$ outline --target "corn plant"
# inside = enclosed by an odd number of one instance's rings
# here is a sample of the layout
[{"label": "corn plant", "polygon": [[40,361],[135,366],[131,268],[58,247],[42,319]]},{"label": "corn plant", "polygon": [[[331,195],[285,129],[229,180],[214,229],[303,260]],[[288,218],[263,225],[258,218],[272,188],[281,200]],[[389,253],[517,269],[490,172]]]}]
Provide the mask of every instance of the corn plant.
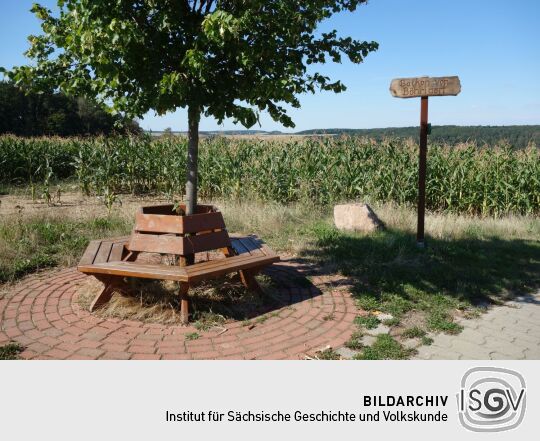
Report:
[{"label": "corn plant", "polygon": [[[297,202],[325,205],[347,200],[370,200],[408,205],[416,204],[418,171],[418,147],[414,142],[400,139],[386,139],[378,142],[357,137],[339,137],[317,140],[306,138],[283,141],[215,137],[205,139],[201,144],[199,159],[199,190],[202,198],[256,198],[264,201]],[[123,193],[148,193],[165,195],[170,202],[183,197],[187,140],[181,137],[158,138],[134,137],[70,139],[48,138],[23,139],[10,136],[0,136],[0,182],[12,184],[25,184],[33,188],[52,172],[56,178],[76,178],[84,194],[102,196],[107,206],[112,207]],[[426,207],[433,211],[445,211],[486,216],[501,216],[511,213],[540,214],[540,151],[534,145],[520,151],[504,145],[487,147],[470,143],[456,146],[429,145]]]}]

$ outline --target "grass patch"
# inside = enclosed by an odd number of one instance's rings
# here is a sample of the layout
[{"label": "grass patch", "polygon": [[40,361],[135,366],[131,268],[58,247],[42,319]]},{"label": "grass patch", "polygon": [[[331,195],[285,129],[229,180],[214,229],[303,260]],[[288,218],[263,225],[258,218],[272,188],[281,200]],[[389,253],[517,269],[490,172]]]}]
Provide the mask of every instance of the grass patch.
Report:
[{"label": "grass patch", "polygon": [[56,257],[45,254],[37,254],[28,258],[21,257],[17,258],[12,262],[12,266],[3,265],[0,269],[0,282],[6,282],[15,280],[23,277],[28,274],[36,272],[42,269],[53,267],[57,265],[57,261]]},{"label": "grass patch", "polygon": [[339,360],[341,359],[340,355],[331,348],[328,348],[321,351],[316,352],[316,358],[320,360]]},{"label": "grass patch", "polygon": [[207,331],[215,327],[223,326],[226,322],[226,318],[223,315],[217,314],[211,311],[206,312],[202,312],[198,314],[198,318],[196,320],[193,324],[196,329],[200,331]]},{"label": "grass patch", "polygon": [[185,340],[187,341],[191,341],[196,340],[200,338],[200,334],[196,333],[198,332],[193,332],[185,335]]},{"label": "grass patch", "polygon": [[363,334],[359,331],[357,331],[353,333],[351,337],[345,344],[346,347],[352,350],[359,350],[363,348],[364,346],[361,340],[363,336]]},{"label": "grass patch", "polygon": [[[335,229],[330,222],[321,222],[312,230],[313,240],[301,254],[304,259],[335,268],[351,280],[357,306],[366,311],[379,311],[390,314],[395,318],[385,325],[392,326],[414,314],[422,318],[419,328],[452,334],[459,333],[462,327],[454,321],[456,316],[476,317],[481,310],[477,305],[494,304],[519,295],[535,292],[540,286],[540,220],[529,217],[515,217],[499,219],[487,219],[441,214],[427,216],[427,249],[418,249],[414,238],[415,222],[414,210],[389,206],[374,208],[388,228],[369,235],[341,232]],[[357,323],[366,328],[376,326],[372,318],[358,318]]]},{"label": "grass patch", "polygon": [[430,330],[435,331],[440,331],[445,333],[454,335],[460,333],[463,327],[452,321],[451,316],[445,311],[436,310],[431,312],[431,313],[427,318],[427,325]]},{"label": "grass patch", "polygon": [[380,324],[380,320],[376,317],[372,315],[368,315],[366,316],[357,316],[354,321],[357,325],[362,327],[366,329],[375,329]]},{"label": "grass patch", "polygon": [[423,345],[430,346],[434,342],[433,338],[427,336],[423,336],[421,339],[421,344]]},{"label": "grass patch", "polygon": [[386,326],[390,327],[399,325],[401,320],[395,317],[394,317],[392,318],[383,320],[382,324],[383,323]]},{"label": "grass patch", "polygon": [[425,336],[426,335],[426,331],[416,326],[415,326],[405,330],[401,335],[405,338],[420,338]]},{"label": "grass patch", "polygon": [[24,347],[17,343],[10,343],[0,347],[0,360],[16,360],[20,359],[19,355],[24,349]]},{"label": "grass patch", "polygon": [[390,359],[397,360],[406,359],[410,357],[414,351],[412,350],[406,349],[397,341],[391,336],[387,334],[382,334],[377,336],[376,341],[369,347],[365,347],[362,352],[355,357],[355,359],[362,360],[383,360]]},{"label": "grass patch", "polygon": [[362,309],[366,311],[373,311],[378,308],[380,304],[379,300],[376,296],[368,294],[356,294],[356,303],[358,308]]},{"label": "grass patch", "polygon": [[122,217],[100,217],[92,219],[78,220],[67,217],[34,214],[27,216],[23,213],[3,216],[0,221],[0,282],[12,282],[26,275],[42,269],[57,266],[73,266],[77,261],[91,239],[119,236],[129,234],[131,226]]}]

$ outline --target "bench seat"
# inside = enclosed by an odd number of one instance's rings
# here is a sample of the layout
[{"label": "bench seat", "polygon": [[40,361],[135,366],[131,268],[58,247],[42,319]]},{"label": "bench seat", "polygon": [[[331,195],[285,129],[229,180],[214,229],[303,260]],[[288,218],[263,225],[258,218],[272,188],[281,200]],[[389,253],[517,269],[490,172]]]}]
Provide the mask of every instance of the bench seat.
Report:
[{"label": "bench seat", "polygon": [[[168,280],[191,283],[195,283],[208,278],[217,277],[233,272],[269,265],[278,261],[280,257],[267,247],[257,247],[253,237],[243,237],[237,238],[233,237],[231,241],[237,255],[199,263],[186,267],[158,264],[149,264],[116,260],[120,254],[119,250],[115,253],[111,252],[109,255],[113,260],[89,264],[79,264],[78,271],[88,274],[99,274],[115,276]],[[110,243],[105,243],[104,248],[108,247]]]},{"label": "bench seat", "polygon": [[[233,255],[225,256],[183,267],[163,264],[144,263],[130,260],[130,252],[127,248],[131,237],[102,240],[97,240],[90,242],[77,268],[80,272],[94,276],[105,284],[105,289],[94,301],[91,306],[91,310],[103,304],[109,300],[113,290],[125,288],[122,280],[127,277],[161,280],[170,280],[180,282],[181,286],[181,295],[186,296],[189,286],[204,280],[221,276],[234,272],[239,272],[242,281],[247,287],[256,289],[257,284],[253,277],[262,268],[280,260],[277,254],[255,236],[246,236],[232,235],[230,238]],[[184,319],[187,321],[187,297],[182,305]]]}]

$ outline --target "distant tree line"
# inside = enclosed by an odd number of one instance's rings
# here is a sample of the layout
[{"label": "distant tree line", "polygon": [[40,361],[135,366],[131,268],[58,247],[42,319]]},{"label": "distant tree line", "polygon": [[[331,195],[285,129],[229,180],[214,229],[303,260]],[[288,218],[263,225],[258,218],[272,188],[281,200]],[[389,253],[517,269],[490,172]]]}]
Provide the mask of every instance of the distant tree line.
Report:
[{"label": "distant tree line", "polygon": [[0,134],[12,134],[20,136],[42,136],[46,135],[69,136],[79,136],[117,133],[122,134],[129,132],[139,133],[141,129],[135,121],[125,120],[118,116],[113,116],[91,101],[81,97],[70,97],[57,92],[41,93],[26,93],[10,82],[0,81]]},{"label": "distant tree line", "polygon": [[[452,145],[467,142],[475,142],[480,145],[486,144],[490,146],[505,143],[517,148],[522,148],[527,147],[530,143],[540,147],[540,126],[536,125],[506,126],[459,126],[448,125],[444,126],[433,126],[430,138],[430,142],[439,143],[444,143]],[[299,134],[330,134],[364,136],[378,141],[384,138],[392,137],[403,138],[411,138],[416,139],[419,135],[419,127],[403,127],[401,128],[361,129],[343,129],[311,130],[299,132]]]}]

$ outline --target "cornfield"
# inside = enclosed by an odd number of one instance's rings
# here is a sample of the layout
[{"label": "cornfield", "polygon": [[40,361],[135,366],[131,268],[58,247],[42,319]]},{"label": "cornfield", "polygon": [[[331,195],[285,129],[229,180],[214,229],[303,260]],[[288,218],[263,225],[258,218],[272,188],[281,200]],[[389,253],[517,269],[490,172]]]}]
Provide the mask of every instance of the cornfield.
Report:
[{"label": "cornfield", "polygon": [[[287,203],[300,201],[323,205],[348,200],[371,200],[401,204],[414,204],[417,196],[417,146],[411,142],[390,139],[377,143],[361,138],[329,138],[280,141],[276,140],[236,139],[217,137],[201,141],[199,160],[200,182],[200,196],[204,198],[250,198]],[[164,194],[171,198],[181,196],[185,180],[186,139],[177,137],[154,139],[147,137],[74,139],[44,138],[28,139],[2,135],[0,139],[0,181],[4,184],[40,186],[52,180],[75,179],[84,193],[110,196],[125,193],[149,193]],[[460,146],[430,145],[428,156],[427,209],[439,211],[498,216],[510,213],[540,214],[540,152],[535,146],[520,151],[505,146],[482,148],[470,144]]]}]

